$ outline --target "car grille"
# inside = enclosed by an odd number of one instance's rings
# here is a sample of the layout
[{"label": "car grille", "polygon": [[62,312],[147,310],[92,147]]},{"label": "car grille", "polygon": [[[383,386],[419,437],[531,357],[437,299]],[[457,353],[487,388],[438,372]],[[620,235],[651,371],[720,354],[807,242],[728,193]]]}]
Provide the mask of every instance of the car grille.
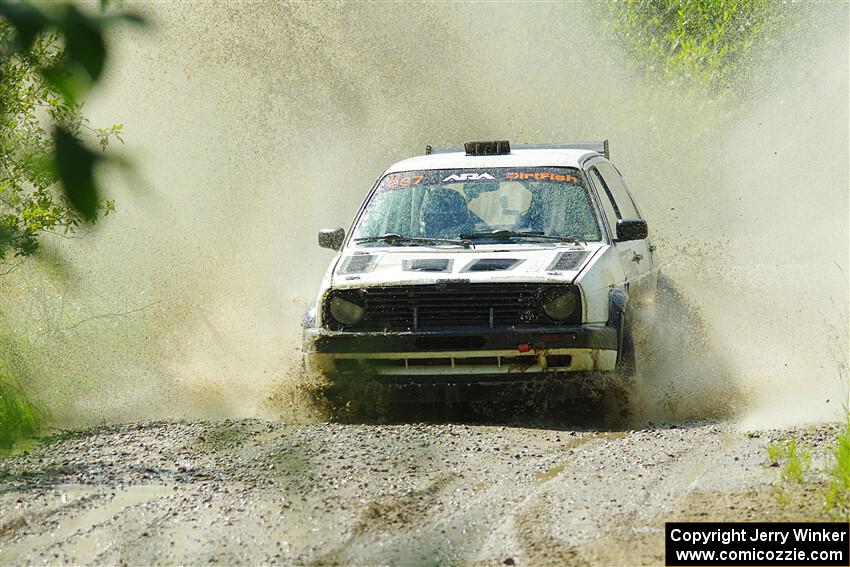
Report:
[{"label": "car grille", "polygon": [[[560,286],[556,285],[520,283],[478,284],[460,283],[450,284],[375,287],[364,288],[365,314],[361,322],[350,328],[361,330],[419,330],[438,327],[484,326],[488,327],[526,325],[545,323],[552,324],[540,311],[541,302],[546,292]],[[567,323],[576,321],[572,318]]]}]

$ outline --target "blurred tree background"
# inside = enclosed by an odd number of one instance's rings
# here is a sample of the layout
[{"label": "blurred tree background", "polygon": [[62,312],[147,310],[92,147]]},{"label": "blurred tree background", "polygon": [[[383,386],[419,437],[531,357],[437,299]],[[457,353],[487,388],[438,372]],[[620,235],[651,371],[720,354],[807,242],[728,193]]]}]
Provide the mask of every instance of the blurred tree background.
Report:
[{"label": "blurred tree background", "polygon": [[768,54],[775,56],[781,52],[781,30],[790,24],[789,19],[793,15],[782,3],[769,0],[634,0],[625,2],[614,2],[609,5],[609,25],[627,52],[631,66],[657,76],[667,88],[696,89],[718,97],[744,95],[747,87],[746,75],[756,61]]},{"label": "blurred tree background", "polygon": [[[107,60],[105,29],[119,21],[142,23],[139,18],[130,14],[109,15],[103,2],[99,14],[85,14],[72,4],[45,5],[43,9],[30,4],[1,1],[0,6],[0,253],[1,273],[13,269],[18,259],[38,252],[40,238],[48,234],[68,235],[114,210],[114,202],[103,197],[95,175],[98,164],[108,159],[103,153],[113,138],[121,141],[122,124],[93,127],[82,112],[84,97],[100,78]],[[27,399],[21,386],[32,369],[25,366],[26,341],[0,328],[0,343],[4,354],[0,359],[0,449],[9,449],[17,439],[37,432],[41,415]]]}]

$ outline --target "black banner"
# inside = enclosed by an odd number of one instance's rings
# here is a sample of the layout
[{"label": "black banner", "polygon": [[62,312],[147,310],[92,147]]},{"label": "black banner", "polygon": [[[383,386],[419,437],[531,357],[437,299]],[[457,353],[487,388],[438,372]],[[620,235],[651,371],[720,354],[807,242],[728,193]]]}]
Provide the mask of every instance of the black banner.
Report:
[{"label": "black banner", "polygon": [[667,566],[803,566],[850,566],[850,523],[769,523],[747,522],[725,523],[710,522],[706,523],[667,523],[665,531],[665,549]]}]

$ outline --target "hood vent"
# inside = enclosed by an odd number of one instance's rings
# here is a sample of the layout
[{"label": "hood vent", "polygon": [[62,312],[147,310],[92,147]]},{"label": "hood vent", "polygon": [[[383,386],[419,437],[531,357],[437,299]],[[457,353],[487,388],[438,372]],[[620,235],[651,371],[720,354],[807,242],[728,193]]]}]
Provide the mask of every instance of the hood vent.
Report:
[{"label": "hood vent", "polygon": [[425,272],[451,272],[451,269],[453,261],[448,259],[416,259],[414,260],[404,260],[402,263],[404,271]]},{"label": "hood vent", "polygon": [[466,265],[462,271],[465,272],[479,272],[502,271],[512,270],[524,260],[516,259],[492,258],[486,258],[484,259],[475,260]]},{"label": "hood vent", "polygon": [[589,254],[587,251],[567,251],[559,254],[548,269],[551,271],[569,271],[576,270],[584,261]]},{"label": "hood vent", "polygon": [[365,255],[355,255],[347,257],[344,261],[339,271],[340,274],[353,274],[366,272],[370,270],[377,256],[367,254]]}]

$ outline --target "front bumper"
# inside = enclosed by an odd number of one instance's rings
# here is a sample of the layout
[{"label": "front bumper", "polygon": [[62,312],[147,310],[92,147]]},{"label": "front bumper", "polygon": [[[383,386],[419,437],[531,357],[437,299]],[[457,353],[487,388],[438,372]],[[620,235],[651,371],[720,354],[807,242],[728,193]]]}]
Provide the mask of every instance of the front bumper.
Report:
[{"label": "front bumper", "polygon": [[484,384],[522,382],[576,375],[582,373],[614,370],[617,358],[618,340],[616,329],[603,325],[552,326],[515,328],[439,328],[426,331],[385,333],[333,331],[317,328],[305,329],[304,353],[306,369],[334,377],[355,379],[366,375],[385,383],[422,385],[427,384]]}]

